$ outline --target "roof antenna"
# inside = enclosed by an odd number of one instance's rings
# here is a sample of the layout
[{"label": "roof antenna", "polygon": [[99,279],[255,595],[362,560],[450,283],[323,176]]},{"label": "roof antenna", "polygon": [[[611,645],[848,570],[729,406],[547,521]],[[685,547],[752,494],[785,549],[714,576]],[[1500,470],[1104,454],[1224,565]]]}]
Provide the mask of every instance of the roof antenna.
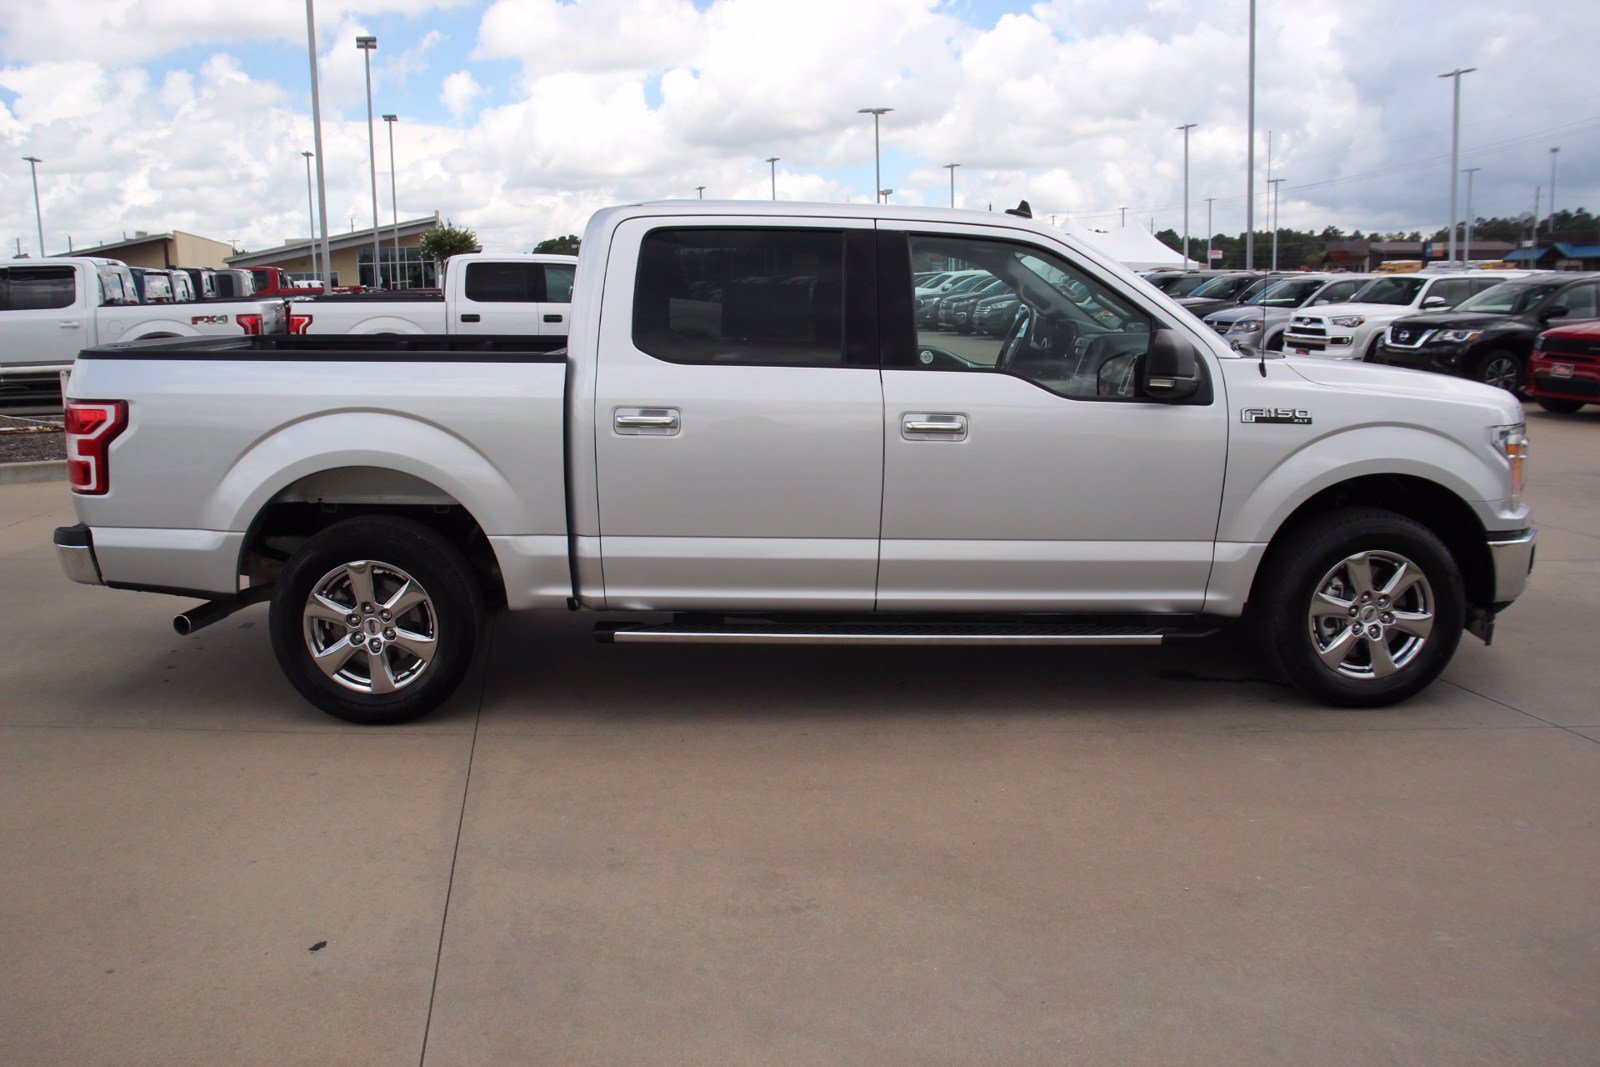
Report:
[{"label": "roof antenna", "polygon": [[1025,199],[1020,201],[1016,208],[1006,209],[1004,213],[1029,219],[1033,218],[1031,207]]}]

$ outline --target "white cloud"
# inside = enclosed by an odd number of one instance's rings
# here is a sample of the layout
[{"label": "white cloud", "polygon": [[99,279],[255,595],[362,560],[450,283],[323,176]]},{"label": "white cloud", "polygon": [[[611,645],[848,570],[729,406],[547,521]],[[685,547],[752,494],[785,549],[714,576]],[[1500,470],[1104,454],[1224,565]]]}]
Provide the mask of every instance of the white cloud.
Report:
[{"label": "white cloud", "polygon": [[452,73],[444,79],[440,99],[459,123],[463,116],[483,90],[469,71],[464,70]]}]

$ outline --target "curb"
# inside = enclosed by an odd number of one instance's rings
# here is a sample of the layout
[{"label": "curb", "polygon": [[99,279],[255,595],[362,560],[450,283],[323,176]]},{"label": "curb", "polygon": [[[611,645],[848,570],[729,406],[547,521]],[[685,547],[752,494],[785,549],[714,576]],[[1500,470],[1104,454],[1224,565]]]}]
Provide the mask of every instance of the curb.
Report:
[{"label": "curb", "polygon": [[67,460],[44,460],[36,461],[0,464],[0,485],[9,484],[41,483],[60,480],[64,481],[67,477]]}]

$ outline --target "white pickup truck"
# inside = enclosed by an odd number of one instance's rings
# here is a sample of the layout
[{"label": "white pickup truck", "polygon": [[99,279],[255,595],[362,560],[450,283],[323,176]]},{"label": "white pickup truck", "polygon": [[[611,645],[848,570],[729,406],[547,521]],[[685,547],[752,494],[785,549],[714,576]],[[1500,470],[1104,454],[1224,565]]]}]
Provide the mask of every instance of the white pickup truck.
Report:
[{"label": "white pickup truck", "polygon": [[297,331],[307,334],[492,334],[565,338],[577,256],[549,254],[502,255],[475,253],[451,257],[446,270],[442,293],[406,293],[334,294],[296,299],[294,309]]},{"label": "white pickup truck", "polygon": [[128,267],[119,261],[92,257],[55,257],[0,266],[0,382],[53,377],[70,368],[80,349],[101,344],[143,338],[256,335],[283,332],[286,327],[286,307],[281,299],[214,300],[140,305],[135,281]]},{"label": "white pickup truck", "polygon": [[[1536,537],[1520,493],[1527,447],[1520,405],[1501,389],[1395,368],[1242,353],[1100,251],[1021,216],[921,208],[688,201],[606,208],[586,228],[568,349],[541,353],[510,337],[263,337],[230,341],[140,342],[86,351],[71,379],[67,409],[70,476],[80,523],[55,532],[60,562],[73,580],[205,598],[174,621],[184,633],[266,598],[275,655],[298,692],[330,714],[359,723],[396,722],[426,712],[455,689],[482,638],[486,607],[672,613],[597,626],[608,642],[1133,645],[1197,636],[1248,612],[1275,669],[1315,699],[1360,707],[1395,702],[1420,690],[1446,666],[1465,628],[1488,641],[1496,614],[1524,590]],[[952,260],[989,270],[1019,294],[1014,321],[1000,338],[918,332],[912,274]]]}]

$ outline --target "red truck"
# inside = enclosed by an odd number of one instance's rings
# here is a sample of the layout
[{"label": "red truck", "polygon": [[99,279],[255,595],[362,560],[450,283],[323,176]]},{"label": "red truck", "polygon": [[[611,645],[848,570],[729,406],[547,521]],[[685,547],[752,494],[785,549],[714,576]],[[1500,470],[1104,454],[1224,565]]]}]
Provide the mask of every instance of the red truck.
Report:
[{"label": "red truck", "polygon": [[1600,320],[1553,327],[1541,334],[1535,342],[1530,357],[1524,391],[1544,409],[1557,414],[1575,413],[1586,404],[1600,404]]}]

